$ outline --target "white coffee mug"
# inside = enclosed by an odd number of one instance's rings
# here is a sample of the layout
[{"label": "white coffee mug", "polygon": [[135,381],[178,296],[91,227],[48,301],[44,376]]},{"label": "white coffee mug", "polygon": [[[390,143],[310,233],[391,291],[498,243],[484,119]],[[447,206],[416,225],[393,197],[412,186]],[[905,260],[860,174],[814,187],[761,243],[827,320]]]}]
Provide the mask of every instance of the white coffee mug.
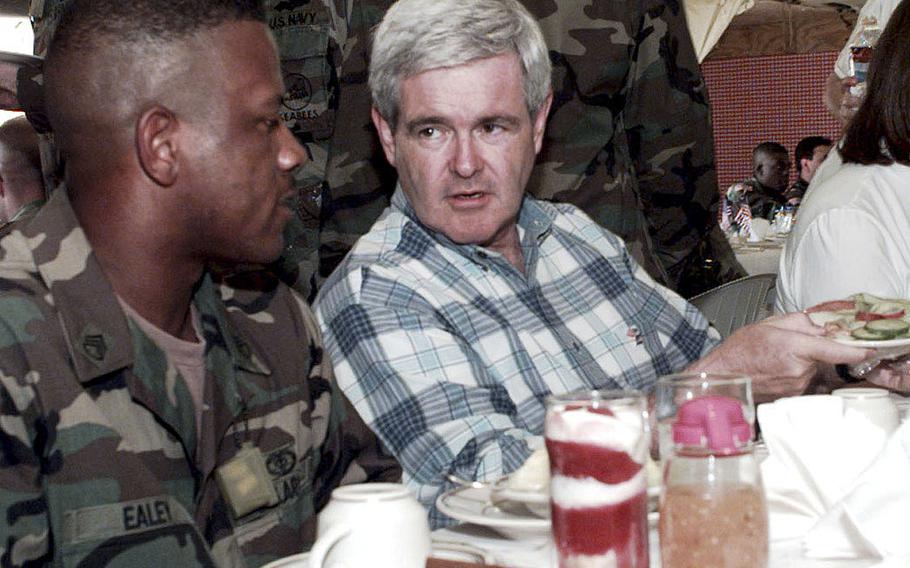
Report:
[{"label": "white coffee mug", "polygon": [[390,483],[368,483],[340,487],[333,490],[330,502],[318,516],[317,540],[310,553],[309,568],[356,568],[368,566],[372,568],[424,568],[431,544],[426,511],[403,485]]},{"label": "white coffee mug", "polygon": [[843,399],[845,411],[850,408],[862,414],[871,422],[881,428],[889,435],[897,429],[900,423],[900,415],[898,409],[887,390],[876,388],[843,388],[834,390],[831,394]]}]

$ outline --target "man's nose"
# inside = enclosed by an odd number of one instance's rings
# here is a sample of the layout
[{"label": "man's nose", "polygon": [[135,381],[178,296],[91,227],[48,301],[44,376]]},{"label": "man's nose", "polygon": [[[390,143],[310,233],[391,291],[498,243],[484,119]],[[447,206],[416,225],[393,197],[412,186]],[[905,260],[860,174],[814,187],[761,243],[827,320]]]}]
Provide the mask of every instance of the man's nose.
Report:
[{"label": "man's nose", "polygon": [[453,162],[453,171],[459,176],[463,178],[470,178],[482,168],[482,158],[480,155],[477,141],[469,134],[457,136],[455,143]]},{"label": "man's nose", "polygon": [[308,150],[299,142],[286,125],[281,125],[281,144],[278,157],[279,166],[282,171],[292,171],[305,163],[311,159]]}]

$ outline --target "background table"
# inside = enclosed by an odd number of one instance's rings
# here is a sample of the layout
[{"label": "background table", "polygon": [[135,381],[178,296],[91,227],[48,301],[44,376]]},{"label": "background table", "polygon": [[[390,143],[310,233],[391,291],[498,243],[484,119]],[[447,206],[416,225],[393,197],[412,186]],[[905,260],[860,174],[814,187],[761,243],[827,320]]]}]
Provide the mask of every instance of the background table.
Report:
[{"label": "background table", "polygon": [[777,274],[784,241],[784,239],[768,239],[755,243],[744,243],[732,242],[731,246],[737,260],[743,267],[749,275],[770,273]]}]

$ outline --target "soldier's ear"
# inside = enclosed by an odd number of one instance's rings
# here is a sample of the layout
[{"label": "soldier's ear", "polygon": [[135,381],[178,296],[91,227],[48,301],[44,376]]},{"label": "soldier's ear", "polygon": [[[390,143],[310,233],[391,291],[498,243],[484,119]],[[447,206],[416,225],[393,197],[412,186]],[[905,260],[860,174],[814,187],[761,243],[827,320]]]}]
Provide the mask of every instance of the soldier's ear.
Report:
[{"label": "soldier's ear", "polygon": [[549,111],[552,103],[553,93],[550,91],[537,113],[537,114],[533,119],[533,130],[535,154],[539,153],[542,147],[542,143]]},{"label": "soldier's ear", "polygon": [[160,105],[154,105],[141,114],[136,124],[136,145],[139,162],[145,174],[159,185],[169,188],[176,180],[178,171],[177,134],[178,121],[170,110]]},{"label": "soldier's ear", "polygon": [[372,120],[377,131],[385,154],[388,161],[393,167],[397,167],[395,157],[395,147],[394,132],[391,126],[380,114],[377,108],[374,105],[371,110],[371,114]]}]

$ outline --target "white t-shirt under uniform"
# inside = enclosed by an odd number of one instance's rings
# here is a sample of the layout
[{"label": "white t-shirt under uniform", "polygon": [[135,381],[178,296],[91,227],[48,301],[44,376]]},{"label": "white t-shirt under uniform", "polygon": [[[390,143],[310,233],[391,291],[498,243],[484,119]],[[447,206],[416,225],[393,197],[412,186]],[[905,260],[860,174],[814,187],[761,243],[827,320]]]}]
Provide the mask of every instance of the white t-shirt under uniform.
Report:
[{"label": "white t-shirt under uniform", "polygon": [[813,184],[799,209],[795,226],[785,246],[781,259],[777,289],[776,311],[798,311],[824,301],[841,299],[858,292],[867,292],[881,297],[910,298],[910,167],[894,164],[890,166],[845,164],[817,185]]}]

